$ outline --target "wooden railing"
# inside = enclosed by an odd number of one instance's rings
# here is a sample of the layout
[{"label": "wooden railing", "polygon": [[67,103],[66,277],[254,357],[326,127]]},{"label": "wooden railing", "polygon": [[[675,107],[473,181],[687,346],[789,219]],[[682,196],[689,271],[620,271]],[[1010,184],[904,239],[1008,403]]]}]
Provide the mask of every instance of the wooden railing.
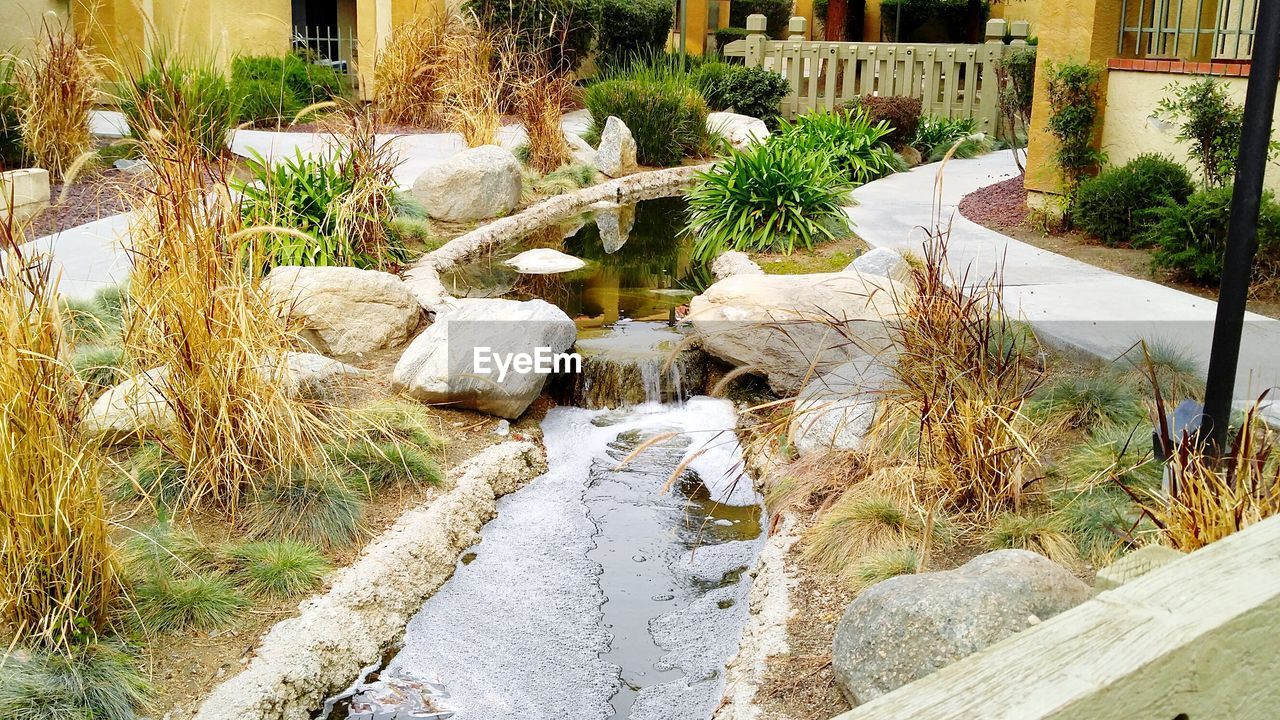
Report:
[{"label": "wooden railing", "polygon": [[788,118],[822,108],[832,110],[861,95],[904,95],[922,99],[924,114],[975,118],[980,132],[995,132],[999,123],[998,88],[994,62],[1011,49],[1004,41],[1007,33],[1013,36],[1012,45],[1026,45],[1028,23],[993,20],[987,24],[987,44],[935,44],[804,41],[805,18],[793,17],[790,27],[791,39],[774,41],[764,34],[765,16],[755,15],[748,18],[748,38],[731,43],[722,50],[722,56],[742,58],[746,65],[769,68],[787,77],[792,91],[782,102],[781,111]]}]

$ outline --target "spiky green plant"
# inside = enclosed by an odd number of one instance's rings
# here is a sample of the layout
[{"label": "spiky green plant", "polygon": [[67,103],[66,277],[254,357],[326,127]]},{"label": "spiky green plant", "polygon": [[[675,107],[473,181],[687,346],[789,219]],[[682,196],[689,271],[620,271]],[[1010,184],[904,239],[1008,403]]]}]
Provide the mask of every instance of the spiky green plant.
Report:
[{"label": "spiky green plant", "polygon": [[1051,495],[1051,501],[1065,529],[1073,538],[1081,556],[1097,566],[1101,566],[1114,557],[1117,552],[1131,545],[1133,535],[1139,531],[1138,523],[1140,511],[1130,497],[1116,487],[1102,486],[1082,491],[1064,490]]},{"label": "spiky green plant", "polygon": [[171,574],[159,572],[135,586],[134,599],[138,621],[147,631],[164,633],[193,628],[200,630],[214,630],[226,627],[251,603],[226,576],[214,573],[188,574]]},{"label": "spiky green plant", "polygon": [[884,121],[872,123],[865,109],[838,113],[824,111],[798,116],[793,124],[782,121],[777,134],[778,140],[771,138],[770,142],[792,143],[807,152],[816,154],[827,153],[831,160],[843,173],[847,181],[855,187],[892,173],[894,169],[893,150],[884,139],[894,130]]},{"label": "spiky green plant", "polygon": [[1128,378],[1112,371],[1094,375],[1061,377],[1044,386],[1032,397],[1029,410],[1034,416],[1047,419],[1059,419],[1070,427],[1081,428],[1118,428],[1129,430],[1147,420],[1147,412],[1137,385]]},{"label": "spiky green plant", "polygon": [[1154,372],[1162,397],[1173,402],[1186,398],[1203,398],[1205,383],[1202,366],[1190,353],[1168,341],[1157,340],[1144,343],[1146,348],[1145,358],[1141,347],[1136,347],[1125,355],[1124,360],[1131,365],[1134,373],[1142,376],[1144,383],[1150,383],[1148,367]]},{"label": "spiky green plant", "polygon": [[153,689],[133,657],[118,646],[100,643],[77,649],[74,654],[20,651],[9,654],[0,665],[0,716],[8,720],[136,720],[150,708]]},{"label": "spiky green plant", "polygon": [[309,476],[301,468],[283,477],[275,478],[263,484],[249,505],[245,517],[245,530],[254,538],[271,539],[287,538],[324,547],[347,546],[365,534],[363,523],[365,503],[359,491],[335,474],[324,472]]},{"label": "spiky green plant", "polygon": [[1062,474],[1069,488],[1098,486],[1118,482],[1136,489],[1150,489],[1160,486],[1161,466],[1154,458],[1151,446],[1151,430],[1149,425],[1142,425],[1132,430],[1121,428],[1104,428],[1092,434],[1082,443],[1070,449],[1056,469]]},{"label": "spiky green plant", "polygon": [[293,540],[249,542],[229,549],[228,556],[237,563],[236,576],[242,581],[249,592],[262,596],[285,598],[297,596],[315,590],[321,583],[322,577],[332,569],[328,560],[314,547]]},{"label": "spiky green plant", "polygon": [[146,442],[123,464],[124,474],[117,480],[118,496],[124,499],[149,499],[156,507],[175,508],[182,501],[186,476],[186,470],[182,463],[159,444],[154,442]]},{"label": "spiky green plant", "polygon": [[893,577],[917,573],[920,567],[920,556],[916,549],[911,547],[901,547],[877,551],[863,557],[847,572],[847,577],[854,587],[861,590]]},{"label": "spiky green plant", "polygon": [[856,489],[847,493],[822,515],[810,533],[804,552],[806,558],[833,573],[840,573],[868,552],[883,550],[911,538],[918,538],[923,530],[923,524],[917,514],[905,503],[883,494],[861,492]]},{"label": "spiky green plant", "polygon": [[1060,516],[1052,514],[1031,515],[1025,514],[1006,513],[997,517],[983,539],[988,549],[1021,549],[1038,553],[1054,561],[1069,567],[1078,566],[1079,560],[1075,545],[1066,530],[1065,524]]},{"label": "spiky green plant", "polygon": [[419,485],[438,485],[442,482],[443,476],[438,466],[428,453],[415,446],[402,442],[365,440],[353,442],[342,446],[332,446],[330,452],[334,463],[342,469],[344,476],[357,487],[369,489],[400,483]]},{"label": "spiky green plant", "polygon": [[773,141],[750,146],[744,150],[730,149],[727,156],[709,170],[699,173],[694,187],[688,192],[689,210],[688,232],[695,237],[695,257],[706,262],[731,249],[758,252],[778,252],[789,254],[798,248],[807,249],[824,240],[831,240],[849,227],[842,207],[851,188],[842,170],[833,164],[827,155],[811,151],[792,143]]}]

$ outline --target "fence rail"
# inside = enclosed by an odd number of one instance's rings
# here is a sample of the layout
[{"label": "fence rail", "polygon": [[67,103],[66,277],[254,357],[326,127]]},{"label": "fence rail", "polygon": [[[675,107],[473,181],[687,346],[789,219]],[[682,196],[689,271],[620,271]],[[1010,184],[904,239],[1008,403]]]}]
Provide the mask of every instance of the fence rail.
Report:
[{"label": "fence rail", "polygon": [[1188,60],[1250,60],[1253,46],[1259,0],[1122,0],[1122,18],[1117,50],[1120,57],[1157,58],[1178,58]]},{"label": "fence rail", "polygon": [[[742,57],[746,65],[772,69],[787,78],[792,92],[782,101],[782,115],[790,117],[822,108],[832,110],[861,95],[902,95],[921,98],[924,113],[949,117],[969,117],[976,120],[980,131],[994,133],[999,125],[999,90],[994,63],[1010,49],[1002,42],[1007,27],[1003,19],[988,23],[988,38],[999,38],[984,44],[935,44],[803,41],[804,19],[792,18],[792,40],[772,40],[763,34],[762,22],[754,25],[748,19],[749,37],[732,43],[721,52],[728,57]],[[1015,42],[1024,45],[1028,29],[1025,23],[1014,23]]]}]

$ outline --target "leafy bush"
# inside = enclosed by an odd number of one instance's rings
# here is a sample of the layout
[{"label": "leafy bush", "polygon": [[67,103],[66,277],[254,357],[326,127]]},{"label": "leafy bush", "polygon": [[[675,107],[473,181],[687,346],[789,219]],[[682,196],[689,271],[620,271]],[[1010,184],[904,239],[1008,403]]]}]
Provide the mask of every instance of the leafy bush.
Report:
[{"label": "leafy bush", "polygon": [[327,559],[315,548],[302,543],[286,540],[248,542],[233,548],[227,554],[238,566],[235,576],[242,581],[249,592],[262,596],[286,598],[303,594],[314,590],[321,584],[322,577],[332,569]]},{"label": "leafy bush", "polygon": [[602,0],[468,0],[465,8],[475,14],[490,33],[514,37],[523,48],[546,54],[549,65],[560,70],[571,70],[578,67],[590,51],[602,18]]},{"label": "leafy bush", "polygon": [[922,116],[922,101],[917,98],[902,96],[879,96],[865,95],[846,104],[846,109],[853,110],[862,109],[873,123],[886,122],[891,132],[886,137],[886,141],[895,149],[900,149],[911,141],[916,135]]},{"label": "leafy bush", "polygon": [[728,27],[717,29],[714,34],[717,48],[722,50],[730,43],[747,38],[748,33],[744,27]]},{"label": "leafy bush", "polygon": [[761,14],[767,17],[767,31],[773,38],[785,38],[794,6],[794,0],[734,0],[730,7],[729,25],[738,28],[745,28],[747,19],[751,14]]},{"label": "leafy bush", "polygon": [[1168,202],[1183,204],[1196,189],[1188,172],[1177,162],[1158,154],[1144,154],[1117,168],[1110,168],[1080,184],[1071,211],[1073,224],[1099,238],[1107,245],[1121,245],[1139,236],[1151,220],[1155,210]]},{"label": "leafy bush", "polygon": [[976,132],[976,122],[971,118],[949,118],[940,116],[928,115],[920,118],[915,135],[910,144],[919,150],[925,159],[934,159],[944,154],[958,141],[965,139]]},{"label": "leafy bush", "polygon": [[[997,80],[1000,88],[999,97],[1000,116],[1002,125],[1000,132],[1008,142],[1016,147],[1024,142],[1031,121],[1036,59],[1036,50],[1031,48],[1018,48],[1010,51],[996,61],[995,67]],[[1022,170],[1023,158],[1015,151],[1015,159]]]},{"label": "leafy bush", "polygon": [[941,37],[929,37],[928,41],[953,42],[966,42],[971,28],[981,25],[989,14],[991,4],[985,0],[978,3],[979,17],[971,16],[969,0],[883,0],[881,7],[881,25],[883,37],[890,41],[901,42],[915,41],[919,32],[927,26],[934,30],[933,35],[941,33]]},{"label": "leafy bush", "polygon": [[17,81],[14,58],[4,55],[0,60],[0,169],[8,170],[21,167],[24,154],[20,124],[22,100],[21,88]]},{"label": "leafy bush", "polygon": [[0,717],[11,720],[137,720],[149,707],[153,690],[132,656],[115,645],[95,644],[77,650],[69,657],[61,653],[17,652],[7,654],[0,666]]},{"label": "leafy bush", "polygon": [[[1221,187],[1233,179],[1243,126],[1243,107],[1230,98],[1226,84],[1212,77],[1206,77],[1186,85],[1174,83],[1165,89],[1173,94],[1161,100],[1157,109],[1157,116],[1178,126],[1178,139],[1191,144],[1189,157],[1201,167],[1204,184],[1208,187]],[[1275,155],[1275,146],[1273,142],[1270,154]]]},{"label": "leafy bush", "polygon": [[874,123],[864,111],[840,113],[818,112],[798,117],[793,125],[783,121],[776,142],[790,143],[811,154],[827,154],[833,166],[843,174],[846,181],[856,187],[893,172],[894,168],[893,151],[884,140],[892,131],[885,121]]},{"label": "leafy bush", "polygon": [[602,12],[598,35],[598,61],[602,67],[611,67],[624,65],[635,58],[648,56],[663,50],[671,30],[675,4],[673,0],[603,0]]},{"label": "leafy bush", "polygon": [[217,157],[225,147],[228,133],[235,125],[235,105],[227,79],[211,64],[191,63],[161,52],[151,56],[149,63],[142,73],[127,81],[122,89],[120,107],[135,138],[143,138],[151,127],[162,133],[179,133],[196,144],[207,159]]},{"label": "leafy bush", "polygon": [[713,91],[718,104],[731,107],[738,113],[762,119],[772,127],[779,115],[779,104],[790,92],[790,85],[786,78],[776,72],[759,67],[731,66],[732,70],[717,80]]},{"label": "leafy bush", "polygon": [[643,165],[666,166],[678,164],[684,156],[707,151],[709,140],[706,125],[708,111],[706,102],[691,85],[688,77],[654,68],[642,68],[626,76],[621,76],[592,85],[586,92],[585,104],[593,117],[589,134],[599,137],[609,116],[616,116],[626,124],[636,140],[638,161]]},{"label": "leafy bush", "polygon": [[693,85],[704,98],[710,110],[715,111],[726,111],[732,104],[730,100],[722,94],[721,89],[728,90],[731,86],[730,79],[734,73],[735,66],[722,62],[705,62],[690,73],[690,78]]},{"label": "leafy bush", "polygon": [[294,52],[281,56],[243,56],[233,59],[231,69],[232,81],[265,81],[278,86],[294,100],[303,106],[340,97],[344,94],[343,81],[332,67],[309,62]]},{"label": "leafy bush", "polygon": [[825,153],[815,153],[797,143],[771,140],[742,151],[731,149],[728,155],[711,169],[700,174],[694,188],[688,192],[689,210],[688,231],[696,237],[695,256],[708,261],[728,249],[790,253],[797,247],[810,248],[818,241],[835,237],[832,228],[847,229],[847,218],[842,208],[851,186],[844,174]]},{"label": "leafy bush", "polygon": [[1048,127],[1057,142],[1054,158],[1063,177],[1066,196],[1072,197],[1080,183],[1104,160],[1102,153],[1093,146],[1094,126],[1099,114],[1100,85],[1101,73],[1097,68],[1086,64],[1055,64],[1049,65],[1048,92],[1050,111]]},{"label": "leafy bush", "polygon": [[[1155,210],[1155,222],[1145,240],[1157,246],[1152,260],[1156,266],[1168,269],[1187,280],[1214,285],[1220,283],[1231,207],[1232,186],[1224,186],[1192,194],[1185,205],[1172,203]],[[1257,231],[1258,248],[1254,268],[1254,283],[1280,276],[1280,207],[1269,190],[1264,196],[1260,207]]]}]

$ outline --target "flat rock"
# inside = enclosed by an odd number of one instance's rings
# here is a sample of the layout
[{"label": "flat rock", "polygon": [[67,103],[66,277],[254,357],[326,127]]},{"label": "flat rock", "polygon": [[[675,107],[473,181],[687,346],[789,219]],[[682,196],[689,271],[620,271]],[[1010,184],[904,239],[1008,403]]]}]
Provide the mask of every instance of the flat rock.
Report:
[{"label": "flat rock", "polygon": [[397,276],[388,273],[347,267],[287,267],[274,268],[264,281],[264,288],[280,314],[296,324],[305,339],[321,353],[336,357],[354,356],[401,345],[408,341],[422,320],[422,308],[417,297]]},{"label": "flat rock", "polygon": [[1093,591],[1066,569],[1037,554],[1022,550],[1002,550],[981,555],[955,570],[899,576],[879,583],[861,593],[846,609],[836,629],[833,645],[833,662],[838,684],[851,705],[858,706],[925,676],[1091,598]]},{"label": "flat rock", "polygon": [[[539,353],[562,353],[572,346],[576,338],[576,325],[561,309],[542,300],[519,301],[502,299],[458,299],[453,309],[438,314],[434,323],[411,343],[393,370],[393,385],[418,399],[430,403],[446,403],[511,419],[517,419],[539,395],[548,376],[537,371],[517,372],[513,367],[503,376],[497,366],[502,358]],[[492,361],[476,362],[481,357],[497,359]]]},{"label": "flat rock", "polygon": [[746,367],[767,378],[772,389],[782,396],[797,393],[812,370],[820,375],[856,358],[881,355],[891,345],[885,323],[897,315],[894,299],[902,290],[893,280],[844,272],[801,275],[734,275],[719,281],[691,300],[687,321],[691,323],[707,352],[736,367]]},{"label": "flat rock", "polygon": [[462,151],[444,160],[434,163],[421,174],[413,184],[412,196],[422,204],[430,217],[449,222],[472,222],[506,215],[519,206],[522,190],[522,174],[520,162],[511,151],[491,144]]},{"label": "flat rock", "polygon": [[770,132],[766,124],[758,118],[730,112],[710,112],[707,118],[707,125],[709,130],[722,135],[735,147],[740,149],[754,143],[758,143],[768,139]]},{"label": "flat rock", "polygon": [[574,271],[586,266],[586,262],[581,259],[550,248],[536,248],[525,251],[506,261],[505,264],[516,269],[521,274],[554,274]]},{"label": "flat rock", "polygon": [[796,398],[789,429],[791,444],[801,456],[829,450],[853,451],[861,449],[866,435],[874,422],[880,401],[893,376],[881,358],[864,357],[839,366],[808,383]]},{"label": "flat rock", "polygon": [[637,168],[637,147],[632,133],[622,120],[613,116],[609,116],[602,131],[595,164],[601,173],[614,178],[619,177]]}]

